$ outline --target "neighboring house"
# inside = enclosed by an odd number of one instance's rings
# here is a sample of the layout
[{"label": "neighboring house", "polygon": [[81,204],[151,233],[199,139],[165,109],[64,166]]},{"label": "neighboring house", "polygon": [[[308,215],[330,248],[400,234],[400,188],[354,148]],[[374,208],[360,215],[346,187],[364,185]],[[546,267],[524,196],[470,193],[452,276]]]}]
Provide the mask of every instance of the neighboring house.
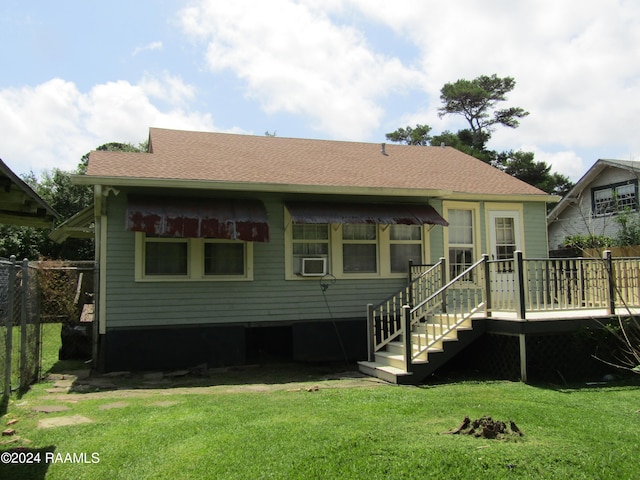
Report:
[{"label": "neighboring house", "polygon": [[75,183],[95,185],[95,226],[99,273],[97,306],[99,366],[103,370],[177,368],[201,364],[226,365],[260,361],[269,356],[298,360],[366,359],[366,304],[381,302],[406,284],[409,262],[428,264],[447,257],[450,275],[455,275],[487,253],[495,259],[511,257],[516,249],[531,257],[547,257],[546,204],[558,199],[453,148],[394,145],[151,129],[148,153],[92,151],[86,175],[74,176]]},{"label": "neighboring house", "polygon": [[[15,174],[4,162],[0,159],[0,224],[34,227],[39,228],[52,228],[58,215],[32,188]],[[0,325],[6,325],[5,316],[9,310],[9,305],[18,305],[17,309],[21,308],[22,301],[10,302],[9,293],[13,290],[9,285],[9,269],[10,263],[3,260],[0,263]],[[15,295],[20,299],[29,301],[30,295],[22,295]],[[17,262],[22,262],[23,258],[18,258]],[[16,318],[21,318],[19,314]]]},{"label": "neighboring house", "polygon": [[550,211],[547,217],[549,244],[549,250],[562,249],[565,238],[572,235],[602,235],[614,237],[618,230],[618,225],[615,221],[615,215],[622,210],[638,211],[638,177],[640,173],[640,162],[631,161],[599,159],[583,176],[566,196]]},{"label": "neighboring house", "polygon": [[32,188],[21,179],[0,159],[0,224],[7,224],[45,228],[49,228],[53,227],[54,222],[58,215]]}]

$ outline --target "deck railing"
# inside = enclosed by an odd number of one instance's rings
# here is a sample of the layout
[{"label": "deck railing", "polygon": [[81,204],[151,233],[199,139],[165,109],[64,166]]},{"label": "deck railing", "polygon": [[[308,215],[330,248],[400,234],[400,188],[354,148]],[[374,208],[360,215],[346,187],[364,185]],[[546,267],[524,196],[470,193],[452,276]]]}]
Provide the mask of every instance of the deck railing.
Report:
[{"label": "deck railing", "polygon": [[640,306],[640,258],[612,258],[608,251],[600,258],[583,257],[569,258],[522,258],[521,252],[515,252],[514,259],[489,262],[492,310],[502,312],[515,312],[518,319],[526,319],[526,312],[555,311],[574,311],[596,309],[606,309],[609,314],[623,313],[622,308]]},{"label": "deck railing", "polygon": [[573,258],[557,259],[527,259],[523,261],[526,309],[531,311],[576,310],[602,308],[607,308],[609,304],[608,288],[609,278],[606,262],[600,259],[586,258]]},{"label": "deck railing", "polygon": [[[526,320],[527,312],[562,311],[574,311],[604,308],[608,314],[625,314],[632,308],[640,308],[640,258],[612,258],[609,251],[604,252],[603,258],[523,258],[521,251],[515,251],[513,259],[489,260],[487,255],[447,283],[447,269],[444,257],[434,266],[410,266],[408,285],[378,305],[368,305],[369,360],[373,361],[374,353],[403,334],[408,370],[411,362],[473,315],[482,312],[485,317],[495,316],[497,312],[509,314],[519,320]],[[425,336],[412,336],[413,326],[420,321],[424,323]],[[437,316],[437,321],[424,321],[430,316]]]}]

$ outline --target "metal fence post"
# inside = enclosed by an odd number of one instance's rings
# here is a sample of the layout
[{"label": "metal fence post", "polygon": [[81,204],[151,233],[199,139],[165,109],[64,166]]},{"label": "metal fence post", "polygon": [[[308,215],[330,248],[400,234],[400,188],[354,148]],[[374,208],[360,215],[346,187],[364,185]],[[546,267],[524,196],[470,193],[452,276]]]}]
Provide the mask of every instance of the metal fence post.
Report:
[{"label": "metal fence post", "polygon": [[6,326],[7,330],[6,335],[6,348],[5,371],[4,394],[5,398],[9,398],[11,393],[12,341],[13,328],[14,306],[15,284],[15,270],[16,258],[14,254],[10,258],[8,281],[8,302]]},{"label": "metal fence post", "polygon": [[41,322],[40,299],[40,287],[39,285],[38,270],[34,268],[33,273],[35,274],[31,277],[30,284],[33,289],[33,293],[30,297],[31,304],[34,314],[33,320],[35,331],[35,350],[34,357],[36,362],[33,374],[33,380],[37,382],[40,378],[42,364],[42,360],[41,356],[42,352],[41,343],[42,339],[41,330],[42,329]]},{"label": "metal fence post", "polygon": [[28,290],[29,286],[28,277],[28,260],[24,259],[22,263],[21,272],[21,326],[20,365],[20,374],[19,387],[22,391],[29,384],[27,347],[28,345],[27,341],[28,339],[27,322]]}]

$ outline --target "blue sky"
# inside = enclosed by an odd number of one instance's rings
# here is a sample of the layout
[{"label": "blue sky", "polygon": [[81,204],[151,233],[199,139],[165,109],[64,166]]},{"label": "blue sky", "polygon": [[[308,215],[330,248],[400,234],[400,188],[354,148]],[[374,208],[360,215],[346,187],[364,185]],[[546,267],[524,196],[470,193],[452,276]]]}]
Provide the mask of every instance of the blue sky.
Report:
[{"label": "blue sky", "polygon": [[640,3],[633,0],[485,0],[432,1],[428,0],[233,0],[112,0],[104,3],[81,0],[4,0],[0,5],[0,64],[4,66],[0,81],[0,157],[18,174],[57,168],[74,169],[84,153],[110,141],[138,143],[147,139],[148,127],[158,127],[264,135],[266,130],[279,136],[378,142],[385,141],[385,133],[416,123],[432,125],[434,133],[466,127],[461,118],[437,116],[441,86],[461,78],[472,79],[484,74],[514,77],[517,83],[507,102],[530,111],[518,129],[496,129],[489,146],[495,150],[529,150],[575,181],[599,158],[640,159],[640,136],[636,130],[640,108]]}]

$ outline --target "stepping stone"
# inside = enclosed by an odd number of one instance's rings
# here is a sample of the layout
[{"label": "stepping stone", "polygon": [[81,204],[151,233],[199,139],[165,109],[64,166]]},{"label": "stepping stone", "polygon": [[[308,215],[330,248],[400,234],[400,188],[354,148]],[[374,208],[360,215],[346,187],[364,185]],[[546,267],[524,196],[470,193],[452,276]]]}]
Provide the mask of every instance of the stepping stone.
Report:
[{"label": "stepping stone", "polygon": [[65,379],[61,380],[57,380],[54,384],[54,388],[70,388],[73,384],[75,380],[68,379]]},{"label": "stepping stone", "polygon": [[116,402],[114,403],[106,404],[98,406],[99,410],[109,410],[113,409],[122,408],[129,406],[129,403],[125,402]]},{"label": "stepping stone", "polygon": [[33,407],[33,409],[31,410],[37,411],[43,413],[47,413],[60,412],[69,410],[71,409],[67,406],[63,405],[52,405],[48,406],[39,406]]},{"label": "stepping stone", "polygon": [[93,423],[93,420],[83,416],[79,415],[74,415],[70,416],[66,416],[50,418],[43,419],[38,422],[38,428],[42,428],[42,429],[59,427],[64,426],[69,426],[82,424]]}]

